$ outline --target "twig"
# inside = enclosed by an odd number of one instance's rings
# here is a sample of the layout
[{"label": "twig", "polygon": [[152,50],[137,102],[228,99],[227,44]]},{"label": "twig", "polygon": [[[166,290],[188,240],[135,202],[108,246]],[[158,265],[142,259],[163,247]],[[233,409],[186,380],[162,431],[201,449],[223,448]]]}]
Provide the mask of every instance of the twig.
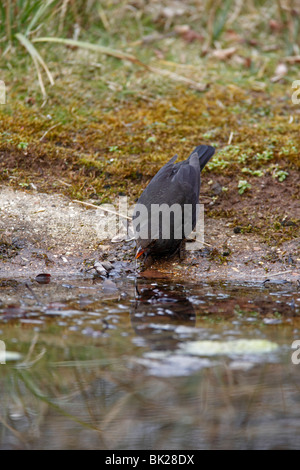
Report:
[{"label": "twig", "polygon": [[232,130],[230,133],[230,135],[228,141],[228,145],[231,145],[234,133],[233,132]]},{"label": "twig", "polygon": [[183,82],[184,83],[199,91],[204,91],[208,88],[208,84],[202,84],[188,78],[169,71],[164,69],[161,69],[147,65],[135,56],[118,50],[98,45],[76,40],[59,38],[47,37],[40,37],[33,40],[34,43],[41,42],[56,43],[85,49],[111,56],[124,61],[128,61],[143,68],[148,71],[165,76],[175,81]]},{"label": "twig", "polygon": [[16,365],[15,367],[18,369],[24,369],[29,368],[31,367],[43,357],[47,351],[46,348],[43,348],[41,352],[36,356],[36,358],[29,362],[25,361]]},{"label": "twig", "polygon": [[160,64],[170,66],[176,68],[181,68],[194,70],[198,71],[200,67],[200,64],[195,65],[191,64],[176,63],[176,62],[165,60],[162,59],[157,62]]},{"label": "twig", "polygon": [[58,179],[57,180],[57,181],[64,185],[68,187],[71,187],[72,185],[62,180]]},{"label": "twig", "polygon": [[125,215],[118,213],[118,212],[103,208],[104,207],[99,206],[89,203],[77,200],[73,200],[73,202],[74,202],[85,205],[86,206],[95,208],[111,214],[116,215],[122,218],[129,220],[131,220],[131,218]]},{"label": "twig", "polygon": [[[198,242],[206,246],[211,247],[212,245],[207,243],[203,241],[200,241]],[[192,242],[196,241],[196,239],[189,237],[187,237],[186,240],[190,241],[194,241]]]},{"label": "twig", "polygon": [[290,56],[286,57],[283,59],[284,61],[292,64],[296,63],[300,63],[300,55],[296,55],[294,56]]},{"label": "twig", "polygon": [[182,82],[201,92],[205,91],[208,87],[208,84],[203,84],[195,81],[186,77],[170,71],[165,69],[160,69],[155,67],[149,66],[147,66],[148,71],[164,76],[165,76],[175,81]]},{"label": "twig", "polygon": [[286,270],[288,271],[284,271],[280,272],[267,275],[265,276],[267,277],[271,277],[279,275],[293,272],[293,270]]},{"label": "twig", "polygon": [[174,31],[163,34],[160,34],[156,33],[147,35],[136,41],[129,43],[130,46],[139,46],[143,44],[147,44],[164,39],[169,37],[173,37],[177,34]]},{"label": "twig", "polygon": [[56,124],[52,126],[46,131],[44,133],[40,139],[40,143],[48,133],[56,127],[60,125],[60,123],[59,123],[57,124]]},{"label": "twig", "polygon": [[38,298],[32,289],[26,281],[25,284],[26,287],[30,292],[38,304],[38,305],[43,306],[45,305],[38,299]]}]

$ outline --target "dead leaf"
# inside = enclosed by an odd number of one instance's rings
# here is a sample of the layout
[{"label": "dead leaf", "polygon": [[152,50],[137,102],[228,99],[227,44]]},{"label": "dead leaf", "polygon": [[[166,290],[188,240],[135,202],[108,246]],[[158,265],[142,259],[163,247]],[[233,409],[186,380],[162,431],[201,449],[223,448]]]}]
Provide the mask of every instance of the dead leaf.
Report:
[{"label": "dead leaf", "polygon": [[286,64],[282,63],[278,64],[275,71],[275,75],[271,78],[271,82],[275,83],[282,79],[288,72],[288,68]]},{"label": "dead leaf", "polygon": [[228,40],[236,42],[243,42],[243,40],[242,36],[235,31],[231,29],[230,29],[225,32],[225,33]]},{"label": "dead leaf", "polygon": [[158,59],[163,60],[165,58],[165,54],[159,49],[155,49],[154,52],[155,55]]},{"label": "dead leaf", "polygon": [[165,18],[170,19],[172,19],[177,16],[182,16],[185,12],[186,8],[184,6],[180,5],[180,3],[174,2],[174,4],[170,6],[168,6],[162,9],[162,14]]},{"label": "dead leaf", "polygon": [[215,50],[212,52],[212,56],[220,60],[222,60],[224,61],[228,59],[234,55],[236,51],[236,47],[230,47],[232,48],[223,49],[219,49]]},{"label": "dead leaf", "polygon": [[287,62],[291,64],[300,63],[300,55],[296,55],[298,56],[291,56],[284,58],[285,62]]},{"label": "dead leaf", "polygon": [[239,55],[235,55],[234,58],[234,62],[239,65],[246,67],[246,68],[250,68],[252,62],[250,57],[244,57]]},{"label": "dead leaf", "polygon": [[199,33],[197,31],[193,30],[187,25],[179,25],[174,27],[175,32],[181,36],[183,40],[184,40],[189,43],[190,43],[196,40],[201,41],[203,41],[204,37]]},{"label": "dead leaf", "polygon": [[271,45],[267,45],[262,47],[262,51],[266,52],[270,52],[277,51],[279,48],[278,44],[269,44]]},{"label": "dead leaf", "polygon": [[271,31],[276,32],[278,32],[282,30],[283,28],[283,24],[273,19],[270,19],[269,24]]}]

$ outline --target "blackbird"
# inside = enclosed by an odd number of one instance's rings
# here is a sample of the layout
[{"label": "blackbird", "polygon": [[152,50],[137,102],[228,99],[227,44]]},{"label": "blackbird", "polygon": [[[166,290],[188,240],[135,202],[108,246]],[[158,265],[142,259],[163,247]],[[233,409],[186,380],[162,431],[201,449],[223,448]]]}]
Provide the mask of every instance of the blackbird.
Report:
[{"label": "blackbird", "polygon": [[181,243],[195,229],[197,218],[197,206],[199,202],[200,184],[200,176],[201,172],[216,150],[212,146],[199,145],[185,161],[174,163],[179,158],[177,154],[158,171],[143,192],[138,200],[133,213],[133,223],[137,245],[136,259],[144,253],[146,256],[157,257],[171,255],[177,251]]}]

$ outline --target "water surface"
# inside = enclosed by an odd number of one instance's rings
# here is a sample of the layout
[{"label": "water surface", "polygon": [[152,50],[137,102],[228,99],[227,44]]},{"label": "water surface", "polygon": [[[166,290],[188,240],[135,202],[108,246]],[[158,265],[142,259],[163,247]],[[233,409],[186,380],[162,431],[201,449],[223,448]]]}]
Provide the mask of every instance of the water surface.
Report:
[{"label": "water surface", "polygon": [[0,279],[0,338],[6,349],[6,364],[0,364],[1,407],[0,416],[0,449],[7,449],[295,449],[300,447],[300,365],[292,363],[292,342],[300,339],[300,294],[297,284],[280,281],[252,284],[213,283],[189,284],[167,282],[163,280],[138,280],[138,295],[135,290],[134,279],[118,277],[106,282],[92,277],[53,277],[44,284],[24,279]]}]

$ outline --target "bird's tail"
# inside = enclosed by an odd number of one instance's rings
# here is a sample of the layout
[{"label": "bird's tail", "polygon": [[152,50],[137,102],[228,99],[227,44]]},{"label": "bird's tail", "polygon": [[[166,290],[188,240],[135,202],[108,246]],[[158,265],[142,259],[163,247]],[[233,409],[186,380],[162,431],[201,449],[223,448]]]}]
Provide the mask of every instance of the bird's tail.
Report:
[{"label": "bird's tail", "polygon": [[196,152],[199,158],[200,166],[201,172],[205,166],[211,158],[215,152],[215,149],[211,146],[204,145],[200,145],[195,148],[191,154],[192,155]]}]

